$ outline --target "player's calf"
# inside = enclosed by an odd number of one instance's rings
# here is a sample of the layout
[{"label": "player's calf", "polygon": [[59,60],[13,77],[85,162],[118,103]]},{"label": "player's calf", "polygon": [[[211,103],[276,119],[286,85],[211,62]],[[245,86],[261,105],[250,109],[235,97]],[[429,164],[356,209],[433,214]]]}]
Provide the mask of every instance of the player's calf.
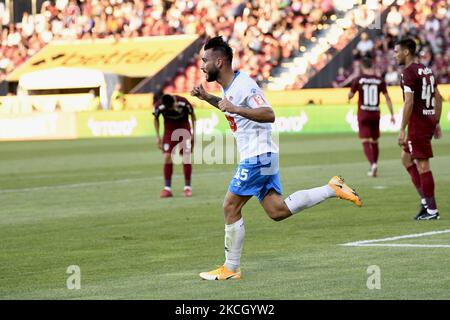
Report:
[{"label": "player's calf", "polygon": [[224,219],[226,224],[231,224],[235,222],[241,218],[241,209],[245,204],[252,196],[239,196],[232,193],[228,192],[225,197],[223,204]]},{"label": "player's calf", "polygon": [[281,195],[273,190],[271,190],[264,198],[261,203],[265,211],[270,218],[275,221],[281,221],[291,216],[292,214]]}]

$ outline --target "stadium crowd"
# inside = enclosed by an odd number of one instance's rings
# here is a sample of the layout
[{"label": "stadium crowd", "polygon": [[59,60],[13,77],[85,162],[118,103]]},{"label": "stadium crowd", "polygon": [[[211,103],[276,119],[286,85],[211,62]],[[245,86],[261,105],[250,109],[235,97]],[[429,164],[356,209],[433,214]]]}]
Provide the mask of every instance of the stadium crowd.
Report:
[{"label": "stadium crowd", "polygon": [[445,0],[423,0],[414,2],[406,1],[401,5],[395,5],[390,8],[383,30],[382,36],[375,39],[369,39],[364,33],[354,52],[354,63],[350,75],[341,69],[333,84],[336,87],[349,85],[351,81],[359,72],[359,59],[364,56],[373,56],[375,69],[385,80],[388,85],[398,85],[400,81],[400,71],[395,62],[394,53],[394,47],[398,38],[409,36],[414,37],[418,43],[419,62],[431,68],[439,83],[450,83],[450,11]]},{"label": "stadium crowd", "polygon": [[[305,1],[295,0],[258,0],[250,1],[228,0],[157,1],[153,0],[86,0],[82,1],[70,0],[44,1],[39,13],[33,16],[25,12],[21,21],[15,24],[10,22],[6,9],[0,7],[0,22],[2,26],[0,55],[0,80],[4,79],[6,75],[52,40],[71,39],[90,39],[112,37],[131,37],[182,34],[197,34],[211,37],[221,33],[235,49],[235,68],[241,68],[257,80],[267,79],[273,67],[277,67],[282,59],[290,57],[313,38],[316,32],[322,28],[324,22],[334,13],[333,0],[309,0]],[[185,74],[181,74],[174,82],[180,85],[186,83],[186,76],[193,73],[188,70]]]},{"label": "stadium crowd", "polygon": [[[335,1],[331,0],[192,0],[188,1],[174,0],[54,0],[44,2],[36,16],[25,12],[20,22],[13,24],[4,5],[0,2],[0,82],[10,72],[52,40],[87,39],[121,37],[125,38],[156,35],[197,34],[211,37],[222,34],[235,50],[234,67],[245,71],[260,83],[270,78],[271,72],[283,59],[293,57],[317,40],[317,33],[328,27],[330,22],[336,19]],[[415,2],[405,1],[403,5],[393,7],[388,15],[383,38],[374,40],[368,39],[359,44],[355,57],[371,53],[389,84],[398,84],[398,74],[393,63],[393,43],[398,36],[409,34],[419,37],[421,44],[421,59],[428,65],[432,65],[441,82],[448,82],[449,54],[449,13],[445,0],[423,0]],[[364,10],[350,19],[351,27],[338,37],[331,49],[319,55],[290,88],[301,88],[311,76],[321,68],[356,35],[359,26],[364,26]],[[170,79],[169,91],[185,91],[202,76],[198,67],[199,59],[193,58],[186,70],[181,70],[175,79]],[[335,86],[345,85],[350,75],[344,71],[335,82]]]}]

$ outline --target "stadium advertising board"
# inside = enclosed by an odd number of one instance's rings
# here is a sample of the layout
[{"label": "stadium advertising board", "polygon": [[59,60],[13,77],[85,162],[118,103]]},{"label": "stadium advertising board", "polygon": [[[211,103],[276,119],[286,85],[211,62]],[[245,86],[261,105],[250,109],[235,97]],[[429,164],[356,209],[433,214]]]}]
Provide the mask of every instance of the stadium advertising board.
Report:
[{"label": "stadium advertising board", "polygon": [[127,39],[121,39],[117,41],[113,39],[107,39],[64,41],[54,41],[49,44],[10,74],[7,78],[7,81],[18,81],[21,75],[30,72],[52,68],[63,67],[69,67],[88,68],[100,70],[104,72],[118,74],[130,77],[146,77],[154,75],[164,67],[192,43],[197,39],[197,36],[187,35],[181,35],[177,36],[157,37],[147,37]]},{"label": "stadium advertising board", "polygon": [[152,114],[148,111],[133,111],[111,112],[100,112],[81,112],[76,114],[77,122],[77,132],[79,138],[122,137],[133,137],[154,135],[153,120]]},{"label": "stadium advertising board", "polygon": [[56,139],[72,139],[77,138],[75,113],[28,113],[26,114],[6,114],[0,116],[0,140],[39,140],[43,139],[47,140]]},{"label": "stadium advertising board", "polygon": [[[17,113],[0,113],[0,140],[68,139],[81,138],[134,137],[145,136],[154,136],[153,117],[151,110],[109,112],[102,111],[88,112],[39,112]],[[276,120],[273,126],[274,132],[281,133],[296,134],[301,133],[308,134],[358,132],[356,108],[353,104],[333,106],[329,105],[317,106],[312,105],[299,107],[275,107]],[[229,123],[221,111],[213,108],[196,108],[197,121],[196,128],[197,134],[207,135],[229,133]],[[402,112],[401,105],[395,105],[394,110],[396,122],[394,126],[390,122],[390,116],[386,106],[381,107],[381,117],[380,126],[381,132],[399,132]],[[443,131],[450,131],[450,103],[444,102],[442,111],[441,124]],[[163,120],[160,124],[163,128]]]},{"label": "stadium advertising board", "polygon": [[[356,106],[350,105],[341,105],[339,106],[315,106],[293,107],[274,108],[276,116],[276,120],[273,126],[273,131],[281,133],[322,133],[357,132],[358,126],[356,110]],[[198,109],[196,112],[197,118],[197,131],[206,134],[221,132],[226,132],[228,129],[228,122],[221,112],[217,110]],[[386,106],[381,106],[380,132],[398,132],[401,124],[402,109],[398,106],[394,108],[394,114],[396,121],[395,125],[390,124],[390,116]],[[441,126],[444,131],[450,131],[450,103],[444,103],[441,119]]]}]

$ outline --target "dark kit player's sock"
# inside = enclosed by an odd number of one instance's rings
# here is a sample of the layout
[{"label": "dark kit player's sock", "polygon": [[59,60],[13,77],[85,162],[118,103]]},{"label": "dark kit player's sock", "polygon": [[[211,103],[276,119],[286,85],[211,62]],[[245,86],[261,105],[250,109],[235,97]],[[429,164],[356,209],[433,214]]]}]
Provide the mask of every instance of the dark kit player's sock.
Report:
[{"label": "dark kit player's sock", "polygon": [[419,173],[415,164],[414,164],[407,168],[407,170],[415,187],[421,198],[424,198],[423,189],[422,191],[421,177],[419,174]]},{"label": "dark kit player's sock", "polygon": [[433,176],[431,171],[429,171],[424,173],[420,174],[420,178],[424,197],[426,199],[427,209],[432,210],[437,210],[436,203],[434,195],[434,181]]},{"label": "dark kit player's sock", "polygon": [[171,164],[164,164],[164,171],[165,187],[170,188],[171,186],[171,179],[173,171],[173,163],[169,163]]},{"label": "dark kit player's sock", "polygon": [[363,145],[364,152],[366,156],[366,157],[370,164],[373,164],[374,162],[374,158],[373,153],[372,146],[370,142],[364,142],[362,143]]},{"label": "dark kit player's sock", "polygon": [[377,163],[378,161],[379,156],[379,152],[378,143],[371,143],[372,148],[373,156],[374,163]]},{"label": "dark kit player's sock", "polygon": [[183,165],[183,169],[185,180],[185,186],[189,186],[190,188],[191,183],[192,165],[190,164],[185,164]]}]

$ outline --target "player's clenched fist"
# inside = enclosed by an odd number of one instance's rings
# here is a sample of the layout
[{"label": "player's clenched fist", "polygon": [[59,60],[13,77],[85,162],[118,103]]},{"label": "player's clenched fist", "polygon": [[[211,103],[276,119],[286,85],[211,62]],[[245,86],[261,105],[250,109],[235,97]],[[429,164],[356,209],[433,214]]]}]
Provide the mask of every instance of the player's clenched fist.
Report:
[{"label": "player's clenched fist", "polygon": [[202,100],[205,100],[207,97],[207,93],[201,84],[199,86],[193,87],[195,88],[191,91],[191,95],[196,97]]},{"label": "player's clenched fist", "polygon": [[223,112],[236,113],[236,106],[231,103],[228,99],[224,97],[219,103],[218,108]]}]

